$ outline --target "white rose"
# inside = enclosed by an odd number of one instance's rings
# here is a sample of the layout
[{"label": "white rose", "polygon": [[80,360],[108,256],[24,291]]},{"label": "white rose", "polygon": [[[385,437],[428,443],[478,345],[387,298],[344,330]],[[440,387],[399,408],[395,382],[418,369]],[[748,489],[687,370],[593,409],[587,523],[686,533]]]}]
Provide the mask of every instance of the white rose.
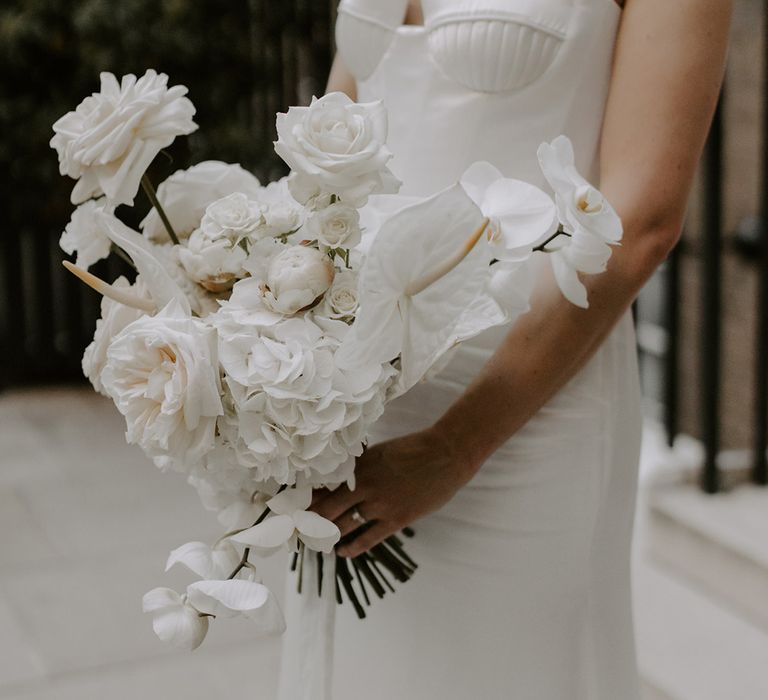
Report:
[{"label": "white rose", "polygon": [[358,282],[358,276],[354,271],[346,269],[336,273],[332,287],[326,293],[321,304],[315,311],[316,315],[332,319],[353,319],[359,305]]},{"label": "white rose", "polygon": [[[82,359],[82,368],[85,375],[91,382],[95,390],[102,394],[107,395],[101,382],[101,373],[107,361],[107,351],[114,338],[127,326],[144,315],[143,311],[127,306],[103,297],[101,303],[101,317],[96,323],[96,329],[93,341],[87,346]],[[123,276],[114,281],[113,286],[122,289],[130,289],[137,295],[148,299],[149,295],[139,278],[135,285],[131,286]]]},{"label": "white rose", "polygon": [[78,180],[71,195],[72,203],[79,203],[104,193],[112,204],[132,204],[140,185],[141,178],[160,150],[170,145],[177,136],[193,132],[197,127],[192,118],[196,109],[185,96],[187,88],[183,86],[168,87],[168,76],[150,69],[139,80],[133,75],[124,76],[120,84],[112,73],[101,73],[101,91],[86,98],[76,109],[60,118],[53,126],[55,134],[49,143],[58,153],[61,174]]},{"label": "white rose", "polygon": [[243,193],[237,192],[228,195],[208,205],[200,225],[200,230],[210,240],[226,239],[232,243],[237,244],[251,236],[263,222],[262,208],[258,201],[250,199]]},{"label": "white rose", "polygon": [[179,259],[190,278],[212,293],[219,293],[231,288],[235,281],[245,276],[243,266],[248,254],[241,245],[231,242],[227,237],[213,238],[207,237],[202,230],[198,229],[188,239],[185,245],[179,246],[178,251]]},{"label": "white rose", "polygon": [[292,196],[288,187],[288,178],[284,177],[261,188],[257,198],[262,205],[263,223],[255,235],[260,238],[279,236],[291,233],[301,226],[303,209]]},{"label": "white rose", "polygon": [[[237,164],[230,164],[218,161],[204,161],[184,170],[178,170],[161,183],[157,190],[158,199],[169,218],[179,239],[183,240],[199,227],[203,216],[208,205],[234,192],[241,192],[251,199],[258,199],[263,189],[255,176]],[[156,210],[152,208],[141,223],[142,232],[151,239],[164,241],[168,240],[168,234]]]},{"label": "white rose", "polygon": [[97,214],[112,216],[113,209],[107,206],[104,198],[97,201],[90,200],[80,205],[72,214],[71,219],[61,237],[59,243],[63,251],[69,254],[77,253],[76,264],[85,269],[97,262],[108,257],[110,253],[111,243],[105,232],[101,219]]},{"label": "white rose", "polygon": [[127,326],[113,341],[107,352],[107,362],[101,375],[102,385],[126,419],[128,443],[139,445],[161,467],[188,468],[201,460],[214,444],[216,419],[222,412],[220,393],[216,333],[197,319],[186,317],[173,302],[155,317],[144,316]]},{"label": "white rose", "polygon": [[268,307],[274,311],[288,315],[293,314],[313,304],[332,284],[335,272],[333,264],[327,255],[312,247],[298,245],[288,247],[273,257],[270,261],[263,287],[264,301]]},{"label": "white rose", "polygon": [[333,249],[342,247],[348,249],[357,245],[361,240],[360,217],[359,212],[355,208],[341,202],[337,202],[321,210],[314,212],[305,224],[305,238],[318,241],[321,250]]},{"label": "white rose", "polygon": [[304,204],[307,200],[303,195],[311,195],[316,189],[333,194],[350,204],[363,205],[371,193],[395,193],[400,185],[386,166],[392,155],[386,146],[387,130],[387,114],[381,102],[357,104],[344,94],[336,92],[312,101],[310,107],[291,107],[288,112],[279,114],[277,118],[278,140],[275,144],[275,150],[293,171],[292,193]]}]

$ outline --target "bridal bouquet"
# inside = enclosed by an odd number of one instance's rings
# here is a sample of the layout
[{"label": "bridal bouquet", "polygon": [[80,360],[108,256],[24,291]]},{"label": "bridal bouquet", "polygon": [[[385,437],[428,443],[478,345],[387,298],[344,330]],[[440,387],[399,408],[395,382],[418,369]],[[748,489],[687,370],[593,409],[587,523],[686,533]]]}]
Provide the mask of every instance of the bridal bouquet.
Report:
[{"label": "bridal bouquet", "polygon": [[[142,603],[160,639],[193,650],[203,641],[211,618],[243,615],[267,632],[283,630],[283,616],[251,557],[292,550],[301,588],[306,560],[312,562],[311,596],[331,585],[340,603],[343,591],[362,617],[369,590],[381,596],[395,580],[406,581],[416,569],[398,536],[349,561],[332,555],[341,534],[336,525],[309,510],[313,488],[354,485],[356,457],[361,456],[370,430],[391,400],[404,393],[444,361],[452,347],[490,327],[511,322],[527,310],[532,285],[531,262],[536,255],[550,253],[556,278],[566,298],[583,307],[588,301],[578,273],[600,273],[621,236],[621,222],[605,199],[576,172],[571,144],[564,136],[540,147],[540,165],[556,197],[522,181],[508,179],[487,163],[475,163],[456,184],[426,199],[398,198],[398,182],[388,169],[387,114],[381,103],[356,104],[338,92],[278,115],[276,150],[290,168],[290,176],[265,186],[239,165],[208,161],[174,173],[155,190],[146,173],[148,166],[176,137],[195,131],[194,108],[182,86],[168,87],[168,77],[150,70],[142,77],[101,74],[101,89],[55,123],[51,144],[58,153],[61,173],[76,180],[71,199],[77,206],[61,238],[61,247],[77,259],[64,265],[103,296],[101,318],[83,359],[83,370],[97,391],[111,398],[125,418],[128,442],[139,445],[159,468],[183,473],[207,509],[215,511],[224,531],[216,543],[188,542],[171,552],[166,566],[183,565],[199,578],[182,593],[159,587],[146,594]],[[105,282],[87,270],[109,254],[119,255],[137,271],[134,278]],[[138,231],[127,227],[114,213],[119,204],[132,206],[141,188],[151,206]]]}]

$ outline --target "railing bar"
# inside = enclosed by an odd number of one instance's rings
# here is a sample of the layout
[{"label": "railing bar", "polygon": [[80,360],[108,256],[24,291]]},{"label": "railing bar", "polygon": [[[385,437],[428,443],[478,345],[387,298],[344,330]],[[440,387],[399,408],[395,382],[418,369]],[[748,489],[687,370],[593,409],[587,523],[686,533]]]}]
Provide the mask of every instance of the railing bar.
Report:
[{"label": "railing bar", "polygon": [[768,445],[768,250],[768,9],[764,9],[763,100],[762,131],[762,157],[761,212],[759,224],[759,267],[756,344],[755,349],[755,381],[754,434],[752,479],[756,484],[768,485],[768,461],[765,456]]},{"label": "railing bar", "polygon": [[701,427],[705,456],[701,477],[701,486],[706,493],[716,493],[720,486],[717,458],[720,442],[719,409],[720,405],[721,350],[722,192],[723,158],[723,93],[721,93],[713,120],[703,160],[702,184],[703,188],[702,261],[702,320],[701,355]]}]

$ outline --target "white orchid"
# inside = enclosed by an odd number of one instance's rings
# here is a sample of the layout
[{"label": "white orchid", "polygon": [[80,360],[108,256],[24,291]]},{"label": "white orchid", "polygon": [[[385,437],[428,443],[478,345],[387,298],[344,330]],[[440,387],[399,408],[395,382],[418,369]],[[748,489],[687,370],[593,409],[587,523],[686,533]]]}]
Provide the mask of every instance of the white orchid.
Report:
[{"label": "white orchid", "polygon": [[467,169],[460,180],[461,184],[475,203],[489,220],[488,240],[497,259],[511,261],[525,260],[530,256],[534,248],[551,237],[558,227],[557,210],[551,197],[538,188],[526,182],[504,177],[500,171],[487,162],[477,162]]},{"label": "white orchid", "polygon": [[308,486],[298,486],[283,491],[268,501],[267,505],[274,514],[258,524],[231,537],[233,541],[246,545],[266,554],[274,552],[286,546],[294,552],[297,548],[300,540],[306,547],[314,551],[329,553],[340,539],[340,532],[335,523],[309,510],[312,498],[312,489]]},{"label": "white orchid", "polygon": [[153,613],[153,628],[156,634],[161,640],[178,648],[191,651],[199,647],[206,635],[209,627],[208,617],[189,603],[186,595],[182,595],[169,588],[159,587],[150,591],[143,596],[142,606],[145,613]]},{"label": "white orchid", "polygon": [[219,618],[242,616],[257,624],[258,628],[265,634],[282,633],[285,629],[284,617],[275,598],[266,586],[258,582],[244,579],[233,579],[229,580],[207,580],[195,582],[187,587],[188,602],[196,609],[203,613]]},{"label": "white orchid", "polygon": [[181,564],[203,579],[213,579],[226,577],[233,571],[239,562],[240,556],[234,546],[227,540],[222,540],[213,546],[197,541],[185,543],[171,552],[166,563],[166,572],[176,564]]},{"label": "white orchid", "polygon": [[603,272],[611,255],[610,245],[617,244],[622,238],[623,230],[620,218],[607,200],[576,170],[574,153],[571,141],[564,136],[560,136],[548,144],[544,143],[539,147],[538,155],[543,174],[555,192],[559,217],[566,235],[551,246],[553,271],[559,287],[569,301],[583,308],[588,308],[587,292],[577,273],[596,274]]},{"label": "white orchid", "polygon": [[125,75],[120,83],[113,73],[101,72],[101,91],[86,98],[77,108],[60,118],[53,126],[55,134],[49,144],[58,151],[61,174],[78,180],[72,192],[71,201],[76,204],[95,196],[105,195],[112,205],[132,204],[140,185],[141,178],[157,154],[172,143],[176,136],[192,133],[197,127],[192,118],[196,109],[186,97],[187,88],[183,86],[168,87],[168,76],[150,69],[140,79],[133,75]]},{"label": "white orchid", "polygon": [[372,244],[360,277],[359,293],[360,307],[356,318],[335,356],[337,365],[343,368],[359,367],[390,361],[400,356],[402,366],[396,393],[407,391],[454,345],[502,322],[507,317],[487,291],[486,286],[492,254],[489,247],[476,245],[487,223],[480,210],[460,185],[455,185],[434,196],[400,210],[384,222]]}]

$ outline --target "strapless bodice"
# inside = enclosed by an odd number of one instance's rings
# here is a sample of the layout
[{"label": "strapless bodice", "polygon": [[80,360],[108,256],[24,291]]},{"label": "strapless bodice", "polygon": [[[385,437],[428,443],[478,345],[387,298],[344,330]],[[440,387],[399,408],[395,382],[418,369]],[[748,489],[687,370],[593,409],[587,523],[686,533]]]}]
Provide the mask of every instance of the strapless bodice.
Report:
[{"label": "strapless bodice", "polygon": [[564,132],[574,143],[580,169],[595,180],[597,146],[610,73],[611,55],[621,10],[614,0],[423,0],[424,26],[402,25],[408,0],[341,0],[337,25],[338,50],[358,81],[358,100],[383,99],[390,113],[389,145],[394,153],[393,171],[404,183],[403,194],[429,194],[456,181],[469,164],[487,159],[508,176],[543,184],[536,161],[536,147]]}]

